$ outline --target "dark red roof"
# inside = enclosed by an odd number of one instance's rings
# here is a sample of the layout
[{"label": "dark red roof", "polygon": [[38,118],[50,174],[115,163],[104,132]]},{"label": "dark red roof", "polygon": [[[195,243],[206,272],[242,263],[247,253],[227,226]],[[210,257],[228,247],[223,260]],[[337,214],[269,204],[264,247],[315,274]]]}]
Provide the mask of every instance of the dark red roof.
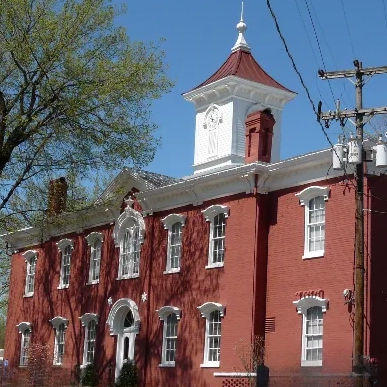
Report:
[{"label": "dark red roof", "polygon": [[291,91],[280,84],[267,74],[256,61],[250,52],[247,52],[240,49],[232,53],[220,68],[211,76],[205,81],[193,89],[194,90],[231,75],[236,76],[259,83],[286,91]]}]

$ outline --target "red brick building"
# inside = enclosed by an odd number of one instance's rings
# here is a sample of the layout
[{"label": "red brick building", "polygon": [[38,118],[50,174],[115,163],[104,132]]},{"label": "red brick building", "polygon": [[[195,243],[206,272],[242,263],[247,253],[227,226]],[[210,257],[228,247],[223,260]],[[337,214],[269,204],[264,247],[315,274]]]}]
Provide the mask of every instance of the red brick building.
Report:
[{"label": "red brick building", "polygon": [[[77,213],[62,213],[66,183],[62,179],[52,183],[51,207],[55,214],[43,229],[25,229],[6,236],[13,251],[5,352],[11,369],[21,374],[28,361],[27,351],[31,342],[51,344],[54,370],[65,384],[75,377],[75,369],[92,363],[96,365],[102,385],[106,385],[118,375],[124,361],[133,360],[138,368],[142,386],[245,386],[247,371],[242,359],[255,336],[265,337],[266,363],[270,367],[271,385],[306,385],[339,383],[350,385],[352,372],[355,196],[350,166],[346,174],[331,169],[331,150],[324,150],[279,161],[282,107],[296,95],[271,78],[254,59],[244,37],[245,23],[238,23],[238,39],[225,63],[208,80],[183,96],[196,107],[194,175],[182,179],[174,179],[148,172],[123,169],[93,207]],[[386,267],[383,244],[385,227],[382,213],[387,212],[387,181],[371,163],[367,172],[364,203],[366,226],[366,281],[365,350],[366,360],[376,358],[380,385],[387,382],[387,334],[385,329],[387,282],[384,278]]]}]

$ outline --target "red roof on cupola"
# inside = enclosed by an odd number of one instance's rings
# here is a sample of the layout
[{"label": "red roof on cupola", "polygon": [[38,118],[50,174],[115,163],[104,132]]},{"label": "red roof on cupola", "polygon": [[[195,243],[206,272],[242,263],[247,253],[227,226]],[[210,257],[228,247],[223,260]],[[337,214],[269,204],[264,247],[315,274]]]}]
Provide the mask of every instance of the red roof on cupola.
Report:
[{"label": "red roof on cupola", "polygon": [[192,91],[229,76],[235,76],[255,82],[289,92],[294,93],[276,81],[264,71],[251,54],[251,50],[245,39],[244,34],[247,28],[247,27],[243,19],[243,0],[242,5],[241,18],[238,24],[237,23],[238,36],[237,40],[231,51],[233,51],[228,58],[218,70],[205,81],[190,91]]},{"label": "red roof on cupola", "polygon": [[242,48],[239,49],[231,53],[229,57],[219,69],[205,81],[193,89],[194,90],[229,76],[235,76],[259,83],[268,86],[291,92],[291,91],[276,81],[266,73],[254,58],[250,52],[246,51]]}]

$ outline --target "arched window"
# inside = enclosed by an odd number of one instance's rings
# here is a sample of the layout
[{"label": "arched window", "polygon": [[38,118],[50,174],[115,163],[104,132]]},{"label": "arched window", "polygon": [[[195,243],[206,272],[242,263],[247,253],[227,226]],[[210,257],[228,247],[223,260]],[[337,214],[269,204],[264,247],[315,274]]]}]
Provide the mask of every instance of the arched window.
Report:
[{"label": "arched window", "polygon": [[95,232],[91,232],[86,238],[87,242],[90,247],[90,256],[89,271],[89,275],[88,284],[95,284],[99,282],[100,274],[101,251],[102,247],[103,238],[101,233]]},{"label": "arched window", "polygon": [[167,257],[165,274],[171,273],[175,273],[180,271],[181,252],[182,246],[182,227],[184,226],[186,217],[184,215],[176,214],[171,214],[161,220],[164,224],[164,228],[168,230],[168,234]]},{"label": "arched window", "polygon": [[221,339],[221,319],[224,315],[225,307],[219,303],[208,302],[197,308],[201,311],[202,316],[206,319],[205,341],[204,350],[204,359],[202,367],[219,367],[220,363]]},{"label": "arched window", "polygon": [[156,311],[163,322],[163,330],[162,351],[161,362],[160,366],[165,367],[174,367],[175,364],[177,345],[178,321],[180,317],[181,312],[179,308],[171,306],[166,306]]},{"label": "arched window", "polygon": [[207,268],[220,267],[224,266],[225,248],[226,219],[228,218],[229,210],[228,206],[218,205],[212,205],[202,212],[207,222],[210,222],[209,249],[209,255]]},{"label": "arched window", "polygon": [[22,322],[17,325],[20,335],[21,333],[20,352],[20,358],[19,362],[20,366],[24,366],[28,365],[28,353],[30,344],[31,336],[31,323],[27,322]]},{"label": "arched window", "polygon": [[329,191],[329,187],[312,186],[305,189],[296,195],[299,199],[301,205],[305,207],[304,240],[304,253],[303,258],[310,258],[321,257],[324,255],[325,245],[325,203],[328,199]]},{"label": "arched window", "polygon": [[83,367],[89,364],[93,364],[95,356],[96,341],[97,337],[97,332],[98,316],[93,313],[87,313],[80,317],[82,324],[85,328],[84,342],[83,361]]},{"label": "arched window", "polygon": [[145,229],[145,224],[140,213],[128,206],[125,210],[119,217],[115,226],[113,234],[116,246],[120,248],[119,260],[118,279],[134,278],[139,277],[140,271],[140,262],[141,246],[143,242]]},{"label": "arched window", "polygon": [[26,251],[23,255],[25,259],[26,263],[26,271],[25,292],[25,297],[29,297],[33,295],[35,286],[34,287],[35,281],[36,268],[37,260],[37,256],[38,256],[37,252],[33,250],[28,250],[30,251]]},{"label": "arched window", "polygon": [[53,365],[62,365],[65,351],[65,332],[67,328],[68,323],[68,319],[66,319],[60,316],[57,316],[50,321],[55,331],[54,350],[54,356]]},{"label": "arched window", "polygon": [[60,289],[65,288],[69,286],[71,267],[71,256],[73,248],[73,241],[68,239],[61,239],[57,244],[61,257],[60,281],[58,288]]}]

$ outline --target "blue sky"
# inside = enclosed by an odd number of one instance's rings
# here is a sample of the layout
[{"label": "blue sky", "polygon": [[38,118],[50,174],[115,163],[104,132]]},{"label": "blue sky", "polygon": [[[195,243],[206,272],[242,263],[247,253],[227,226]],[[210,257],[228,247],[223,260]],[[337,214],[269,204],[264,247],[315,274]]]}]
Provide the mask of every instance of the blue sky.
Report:
[{"label": "blue sky", "polygon": [[[152,118],[159,128],[157,133],[161,138],[161,145],[153,162],[144,169],[177,177],[191,174],[193,160],[195,113],[193,106],[180,95],[196,86],[218,69],[228,56],[237,36],[235,27],[239,19],[241,4],[240,0],[197,0],[193,1],[179,0],[113,0],[118,4],[126,4],[128,12],[117,19],[117,24],[125,26],[131,40],[154,41],[165,38],[161,48],[165,51],[169,77],[176,83],[173,90],[152,105]],[[365,67],[387,65],[387,0],[371,0],[367,2],[360,0],[270,0],[291,52],[315,103],[322,99],[324,111],[334,108],[334,99],[341,98],[342,107],[354,108],[354,86],[347,80],[330,80],[331,92],[328,82],[317,78],[317,69],[324,68],[323,59],[327,71],[353,69],[353,59],[359,59]],[[305,93],[286,53],[267,8],[265,0],[245,0],[245,21],[248,27],[246,39],[256,60],[275,79],[299,95],[285,107],[282,122],[281,158],[286,158],[329,146],[316,120]],[[378,75],[370,79],[364,90],[364,106],[370,107],[387,105],[387,77]],[[328,132],[332,141],[336,142],[340,127],[334,122]],[[306,5],[308,4],[322,53],[322,61]],[[371,130],[381,126],[381,121],[373,120]]]}]

